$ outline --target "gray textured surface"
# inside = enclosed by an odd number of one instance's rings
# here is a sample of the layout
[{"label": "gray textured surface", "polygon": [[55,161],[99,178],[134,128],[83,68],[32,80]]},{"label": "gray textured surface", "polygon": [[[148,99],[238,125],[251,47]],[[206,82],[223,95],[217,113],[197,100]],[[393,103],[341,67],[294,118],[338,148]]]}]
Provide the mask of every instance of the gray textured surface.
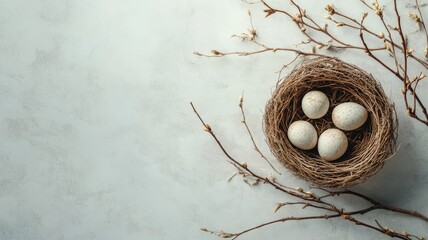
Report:
[{"label": "gray textured surface", "polygon": [[[237,179],[228,184],[225,180],[234,172],[210,137],[203,132],[188,103],[192,99],[232,153],[265,173],[271,172],[252,150],[241,124],[237,100],[244,89],[248,119],[263,150],[267,152],[261,127],[262,112],[276,79],[275,71],[293,55],[270,54],[248,58],[203,59],[191,54],[195,50],[252,48],[246,44],[228,39],[231,34],[241,32],[248,27],[246,5],[237,0],[205,1],[196,0],[170,1],[33,0],[29,1],[2,0],[0,7],[0,239],[217,239],[199,231],[200,227],[236,231],[286,214],[296,215],[305,213],[293,208],[275,215],[273,209],[276,202],[285,200],[281,194],[263,186],[250,188]],[[380,173],[358,189],[391,204],[414,209],[428,214],[426,187],[428,183],[427,128],[405,117],[398,82],[362,56],[343,51],[341,56],[373,73],[382,83],[388,95],[396,102],[400,124],[400,149]],[[279,224],[248,235],[242,239],[380,239],[385,237],[338,220]],[[253,6],[255,24],[263,40],[286,46],[299,41],[299,34],[284,18],[274,17],[264,20],[260,7]],[[389,226],[422,233],[427,225],[411,219],[377,211],[371,214]],[[336,5],[358,14],[363,10],[357,0]],[[292,186],[305,184],[284,171],[280,179]],[[325,14],[321,6],[312,6],[320,17]],[[346,198],[342,205],[351,206],[358,203]],[[424,83],[419,88],[426,92],[428,84]],[[414,29],[414,24],[407,24],[408,29]]]}]

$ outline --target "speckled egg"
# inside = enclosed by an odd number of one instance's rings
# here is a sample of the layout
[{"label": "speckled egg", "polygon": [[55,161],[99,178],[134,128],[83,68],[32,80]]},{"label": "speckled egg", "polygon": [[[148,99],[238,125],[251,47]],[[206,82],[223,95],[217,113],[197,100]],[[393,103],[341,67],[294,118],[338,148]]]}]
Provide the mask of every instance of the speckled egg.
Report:
[{"label": "speckled egg", "polygon": [[328,129],[321,134],[318,140],[318,152],[321,158],[328,161],[332,161],[336,160],[342,156],[346,152],[348,145],[348,141],[346,136],[341,130],[332,128]]},{"label": "speckled egg", "polygon": [[312,124],[306,121],[299,120],[294,122],[289,126],[287,133],[288,138],[291,143],[296,147],[303,150],[309,150],[315,147],[317,143],[317,139],[318,135],[316,130]]},{"label": "speckled egg", "polygon": [[343,130],[348,131],[354,130],[362,126],[366,121],[368,117],[368,113],[366,109],[362,105],[352,102],[346,102],[340,104],[334,108],[332,114],[332,118],[334,125],[338,128]]},{"label": "speckled egg", "polygon": [[306,116],[311,119],[317,119],[322,117],[328,112],[329,108],[329,100],[325,94],[323,92],[319,91],[311,91],[307,93],[303,96],[302,103],[302,109]]}]

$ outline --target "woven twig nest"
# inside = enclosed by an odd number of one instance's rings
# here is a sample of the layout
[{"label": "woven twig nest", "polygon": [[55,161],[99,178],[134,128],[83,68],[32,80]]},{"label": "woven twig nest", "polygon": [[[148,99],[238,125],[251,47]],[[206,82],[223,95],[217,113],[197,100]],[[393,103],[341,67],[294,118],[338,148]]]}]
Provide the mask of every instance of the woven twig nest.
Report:
[{"label": "woven twig nest", "polygon": [[[356,66],[348,64],[335,58],[320,57],[303,61],[301,65],[295,68],[277,87],[266,106],[264,120],[265,133],[271,150],[278,160],[295,175],[316,185],[327,187],[342,187],[353,186],[366,180],[381,169],[385,160],[395,152],[395,147],[397,123],[394,106],[386,96],[381,86],[372,76]],[[297,120],[306,120],[313,124],[319,134],[329,128],[335,128],[331,116],[332,109],[339,104],[351,101],[361,104],[367,109],[369,114],[368,119],[363,126],[353,131],[346,132],[349,144],[347,151],[341,158],[333,162],[329,162],[320,158],[316,149],[307,151],[298,149],[291,144],[287,137],[287,130],[290,124]],[[330,100],[330,110],[322,119],[309,119],[303,112],[301,106],[301,100],[306,93],[313,90],[319,90],[326,94]]]}]

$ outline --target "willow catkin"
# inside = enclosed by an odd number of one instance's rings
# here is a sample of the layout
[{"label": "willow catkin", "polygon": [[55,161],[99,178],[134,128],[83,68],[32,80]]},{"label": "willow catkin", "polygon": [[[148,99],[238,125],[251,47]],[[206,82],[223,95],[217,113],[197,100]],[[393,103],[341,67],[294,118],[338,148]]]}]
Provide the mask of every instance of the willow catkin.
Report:
[{"label": "willow catkin", "polygon": [[[347,187],[361,183],[381,169],[385,160],[395,152],[397,121],[394,106],[386,96],[381,86],[372,76],[356,66],[348,64],[336,58],[319,57],[312,59],[308,59],[296,68],[278,85],[266,106],[264,118],[264,129],[271,151],[279,161],[295,175],[320,186],[329,187]],[[289,141],[286,134],[289,125],[296,120],[306,120],[313,124],[319,134],[325,130],[334,127],[331,117],[332,109],[339,104],[351,101],[361,104],[369,111],[369,117],[365,124],[357,130],[345,132],[348,138],[349,144],[347,152],[338,161],[330,162],[321,159],[317,153],[316,149],[306,151],[295,148]],[[322,119],[310,119],[306,117],[301,108],[301,100],[306,93],[313,90],[318,90],[324,92],[330,100],[330,110]]]}]

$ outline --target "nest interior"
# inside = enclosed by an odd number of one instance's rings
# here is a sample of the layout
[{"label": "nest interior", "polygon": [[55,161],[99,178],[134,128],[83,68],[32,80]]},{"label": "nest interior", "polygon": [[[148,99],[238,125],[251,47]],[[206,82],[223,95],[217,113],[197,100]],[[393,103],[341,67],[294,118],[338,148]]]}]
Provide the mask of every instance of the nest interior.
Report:
[{"label": "nest interior", "polygon": [[[297,67],[278,85],[266,106],[264,118],[264,129],[271,151],[280,162],[295,175],[319,186],[330,187],[346,187],[355,185],[364,181],[382,168],[385,160],[395,152],[395,147],[397,122],[394,107],[385,94],[380,84],[369,74],[357,67],[335,58],[320,57],[303,61],[301,65]],[[297,120],[306,120],[313,124],[319,135],[328,128],[335,128],[331,116],[333,108],[339,104],[350,101],[359,103],[367,109],[369,114],[368,119],[363,126],[353,131],[343,131],[347,136],[349,144],[347,151],[341,158],[333,162],[329,162],[320,158],[317,152],[317,148],[307,151],[298,149],[291,144],[287,137],[288,125]],[[313,90],[319,90],[326,94],[330,101],[330,108],[326,116],[320,119],[310,119],[306,117],[301,108],[301,100],[306,93]]]}]

